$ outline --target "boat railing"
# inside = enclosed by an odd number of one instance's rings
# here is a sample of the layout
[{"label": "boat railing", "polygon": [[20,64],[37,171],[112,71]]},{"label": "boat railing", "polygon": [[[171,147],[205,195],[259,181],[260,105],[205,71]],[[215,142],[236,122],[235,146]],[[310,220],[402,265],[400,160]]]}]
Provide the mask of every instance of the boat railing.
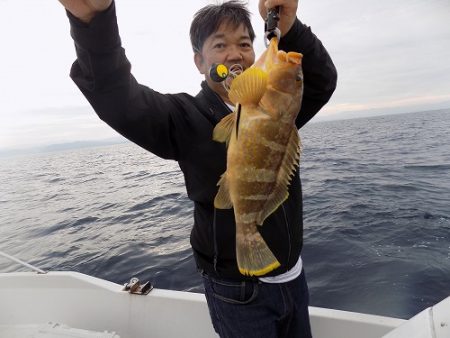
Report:
[{"label": "boat railing", "polygon": [[0,251],[0,256],[1,256],[19,264],[32,270],[35,271],[40,274],[46,274],[47,272],[41,269],[23,261],[15,257]]}]

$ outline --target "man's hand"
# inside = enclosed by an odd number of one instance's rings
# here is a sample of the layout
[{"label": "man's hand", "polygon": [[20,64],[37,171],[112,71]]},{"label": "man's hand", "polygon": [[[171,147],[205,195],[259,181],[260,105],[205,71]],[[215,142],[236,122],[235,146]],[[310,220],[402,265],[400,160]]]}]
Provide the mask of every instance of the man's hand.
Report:
[{"label": "man's hand", "polygon": [[295,21],[296,17],[296,13],[298,6],[298,0],[259,0],[259,10],[262,17],[265,20],[267,16],[268,9],[273,8],[280,5],[280,19],[278,24],[278,28],[279,28],[281,32],[281,36],[284,36],[291,28]]},{"label": "man's hand", "polygon": [[113,0],[59,0],[67,10],[80,20],[88,24],[97,13],[107,9],[111,4]]}]

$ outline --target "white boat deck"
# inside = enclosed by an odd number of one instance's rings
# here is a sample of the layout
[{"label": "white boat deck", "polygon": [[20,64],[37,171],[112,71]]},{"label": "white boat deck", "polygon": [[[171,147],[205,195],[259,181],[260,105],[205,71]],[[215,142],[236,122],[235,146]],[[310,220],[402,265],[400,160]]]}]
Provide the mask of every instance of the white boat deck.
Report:
[{"label": "white boat deck", "polygon": [[[50,272],[46,274],[38,274],[31,272],[23,273],[0,273],[0,337],[14,338],[39,337],[131,338],[152,337],[193,337],[198,338],[217,337],[212,327],[204,295],[193,293],[155,289],[146,296],[134,295],[122,290],[123,286],[110,282],[74,272]],[[410,338],[415,337],[450,337],[450,329],[441,323],[449,323],[450,304],[441,310],[448,316],[435,317],[444,335],[414,336],[412,334],[392,335],[396,328],[409,332],[405,320],[314,307],[310,308],[312,330],[315,338],[378,338],[390,333],[389,338],[406,337]]]}]

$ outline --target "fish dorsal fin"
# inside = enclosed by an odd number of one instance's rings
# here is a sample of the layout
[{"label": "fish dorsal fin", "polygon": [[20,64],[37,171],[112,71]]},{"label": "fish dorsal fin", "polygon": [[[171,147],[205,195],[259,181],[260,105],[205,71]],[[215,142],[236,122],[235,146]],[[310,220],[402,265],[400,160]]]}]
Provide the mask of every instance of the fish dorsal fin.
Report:
[{"label": "fish dorsal fin", "polygon": [[286,151],[278,173],[275,187],[257,218],[257,224],[262,225],[265,219],[277,209],[288,197],[288,186],[295,171],[295,169],[299,163],[301,146],[298,131],[295,126],[294,126],[291,132]]},{"label": "fish dorsal fin", "polygon": [[228,146],[228,144],[233,130],[233,127],[235,123],[236,114],[237,113],[233,112],[224,117],[215,127],[213,131],[213,140],[219,142],[226,142]]},{"label": "fish dorsal fin", "polygon": [[230,197],[226,172],[221,176],[221,178],[217,185],[219,185],[219,189],[217,194],[214,200],[214,207],[218,209],[229,209],[233,207]]},{"label": "fish dorsal fin", "polygon": [[231,85],[228,95],[231,102],[236,105],[239,103],[243,105],[252,104],[258,104],[262,97],[266,89],[267,83],[267,73],[259,67],[250,67],[241,74],[234,79]]}]

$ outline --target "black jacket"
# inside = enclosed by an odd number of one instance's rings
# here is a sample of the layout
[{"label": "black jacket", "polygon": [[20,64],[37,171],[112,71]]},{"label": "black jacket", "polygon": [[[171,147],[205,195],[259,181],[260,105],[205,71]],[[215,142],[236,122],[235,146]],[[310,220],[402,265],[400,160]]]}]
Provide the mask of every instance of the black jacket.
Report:
[{"label": "black jacket", "polygon": [[[161,94],[138,83],[130,72],[131,67],[120,44],[114,2],[108,10],[96,16],[89,25],[84,24],[68,13],[71,25],[71,34],[75,42],[77,58],[71,69],[71,77],[88,100],[100,118],[125,137],[147,150],[163,158],[177,160],[184,175],[188,197],[194,202],[194,224],[191,234],[191,243],[198,267],[208,273],[235,279],[243,279],[236,266],[235,243],[235,224],[233,210],[214,210],[213,201],[217,191],[217,183],[226,168],[226,149],[224,144],[212,141],[213,127],[230,111],[217,94],[204,82],[198,95],[194,97],[185,93],[173,94]],[[308,28],[297,20],[292,29],[280,40],[280,50],[303,52],[304,93],[302,106],[296,122],[298,129],[311,119],[330,98],[336,86],[336,70],[328,54],[320,42]],[[298,171],[292,180],[289,190],[289,197],[281,207],[267,218],[263,226],[259,228],[263,237],[282,265],[268,275],[277,275],[291,268],[297,261],[301,251],[303,233],[301,185]]]}]

